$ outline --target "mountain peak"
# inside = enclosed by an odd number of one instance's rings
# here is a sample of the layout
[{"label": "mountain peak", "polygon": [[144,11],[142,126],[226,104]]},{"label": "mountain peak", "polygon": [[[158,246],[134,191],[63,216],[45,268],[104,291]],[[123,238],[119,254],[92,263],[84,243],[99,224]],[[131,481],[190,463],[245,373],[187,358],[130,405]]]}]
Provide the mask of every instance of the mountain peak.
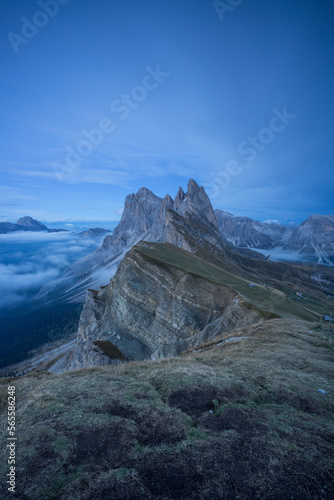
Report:
[{"label": "mountain peak", "polygon": [[25,216],[25,217],[20,218],[16,223],[20,225],[24,225],[28,223],[35,222],[39,223],[40,222],[36,220],[29,216]]},{"label": "mountain peak", "polygon": [[152,191],[145,187],[141,187],[138,191],[135,196],[138,197],[152,197],[156,198],[156,196]]},{"label": "mountain peak", "polygon": [[173,208],[173,204],[174,204],[173,200],[169,194],[167,194],[163,200],[162,202],[161,209],[164,210],[169,208]]},{"label": "mountain peak", "polygon": [[187,190],[188,194],[197,194],[199,192],[200,188],[198,184],[197,184],[195,180],[191,179],[189,179],[188,184]]},{"label": "mountain peak", "polygon": [[311,231],[316,233],[321,234],[326,237],[325,234],[334,233],[334,216],[328,215],[324,215],[312,214],[303,222],[300,225],[297,229],[298,234],[302,231]]},{"label": "mountain peak", "polygon": [[187,214],[205,219],[209,222],[219,231],[217,221],[209,198],[206,193],[204,188],[199,186],[193,179],[189,179],[187,192],[185,194],[181,187],[180,187],[174,202],[174,210],[178,212],[181,216]]},{"label": "mountain peak", "polygon": [[305,225],[311,222],[325,221],[325,220],[329,221],[334,222],[334,216],[332,215],[326,215],[312,214],[303,222],[302,222],[301,226]]},{"label": "mountain peak", "polygon": [[180,186],[176,195],[175,198],[174,202],[177,207],[184,199],[185,197],[185,194],[181,186]]},{"label": "mountain peak", "polygon": [[165,195],[164,201],[169,202],[167,203],[173,202],[173,201],[172,197],[168,194],[166,194],[166,197]]},{"label": "mountain peak", "polygon": [[25,216],[25,217],[19,219],[16,224],[25,228],[27,228],[31,230],[42,231],[48,231],[48,228],[43,224],[37,220],[29,216]]}]

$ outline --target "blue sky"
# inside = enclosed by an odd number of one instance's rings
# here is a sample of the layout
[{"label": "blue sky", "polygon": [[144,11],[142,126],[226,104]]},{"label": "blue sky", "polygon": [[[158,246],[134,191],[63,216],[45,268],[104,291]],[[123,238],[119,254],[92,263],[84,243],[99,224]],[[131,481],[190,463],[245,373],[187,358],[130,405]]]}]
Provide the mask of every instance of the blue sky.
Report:
[{"label": "blue sky", "polygon": [[215,8],[212,1],[174,0],[2,0],[0,22],[2,69],[0,80],[2,126],[0,130],[0,220],[14,221],[25,214],[46,222],[65,221],[109,221],[119,219],[125,196],[145,185],[159,196],[174,195],[181,184],[185,190],[190,176],[206,187],[215,207],[262,220],[269,219],[300,222],[312,213],[333,214],[333,169],[334,7],[332,1],[302,0],[232,0]]}]

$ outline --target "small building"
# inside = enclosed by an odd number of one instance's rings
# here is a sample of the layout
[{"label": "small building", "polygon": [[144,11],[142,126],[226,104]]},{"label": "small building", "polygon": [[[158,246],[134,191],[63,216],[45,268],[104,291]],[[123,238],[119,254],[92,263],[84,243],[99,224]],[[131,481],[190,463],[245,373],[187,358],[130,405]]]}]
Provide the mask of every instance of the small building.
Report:
[{"label": "small building", "polygon": [[334,319],[327,315],[323,315],[323,317],[322,315],[323,321],[327,322],[331,322],[331,324],[334,320]]},{"label": "small building", "polygon": [[297,294],[296,295],[300,297],[304,296],[303,295],[303,293],[299,291],[295,293]]},{"label": "small building", "polygon": [[255,287],[255,284],[251,283],[249,283],[248,286],[253,287]]}]

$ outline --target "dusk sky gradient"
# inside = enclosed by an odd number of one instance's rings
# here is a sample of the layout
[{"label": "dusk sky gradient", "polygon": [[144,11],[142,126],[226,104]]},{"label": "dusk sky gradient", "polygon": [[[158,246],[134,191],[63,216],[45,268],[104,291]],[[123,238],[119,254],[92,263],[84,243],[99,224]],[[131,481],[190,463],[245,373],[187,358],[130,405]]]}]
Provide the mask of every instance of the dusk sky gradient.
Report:
[{"label": "dusk sky gradient", "polygon": [[[120,218],[125,196],[144,186],[163,198],[167,192],[174,197],[180,184],[185,190],[190,176],[206,188],[214,207],[261,220],[276,219],[284,223],[292,221],[300,223],[313,213],[334,214],[333,190],[334,56],[334,5],[332,1],[304,0],[230,0],[234,7],[219,16],[211,0],[59,0],[54,17],[36,15],[48,1],[16,0],[1,0],[0,23],[2,67],[0,79],[2,124],[0,132],[0,221],[14,221],[27,214],[44,222],[69,221],[112,221]],[[67,148],[76,149],[85,138],[83,132],[98,128],[102,123],[109,132],[94,138],[97,143],[89,154],[80,156],[78,165],[66,163]],[[46,24],[23,41],[12,34],[23,36],[22,30],[25,22],[22,18]],[[280,122],[274,118],[285,109],[290,118]],[[257,146],[249,146],[250,137],[257,137]],[[132,93],[131,104],[119,103]],[[65,165],[62,172],[53,168],[54,163]],[[159,67],[164,77],[151,76]]]}]

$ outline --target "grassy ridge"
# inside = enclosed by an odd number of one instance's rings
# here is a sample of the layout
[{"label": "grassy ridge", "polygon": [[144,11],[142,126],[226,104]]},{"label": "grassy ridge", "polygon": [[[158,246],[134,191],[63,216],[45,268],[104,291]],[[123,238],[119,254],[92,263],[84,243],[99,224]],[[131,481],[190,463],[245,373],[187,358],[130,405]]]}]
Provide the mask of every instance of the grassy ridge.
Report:
[{"label": "grassy ridge", "polygon": [[269,311],[284,317],[292,317],[301,319],[307,321],[313,321],[317,319],[318,308],[314,306],[312,302],[307,304],[310,311],[306,310],[296,302],[292,302],[288,300],[283,292],[271,286],[269,287],[257,284],[255,287],[249,287],[249,281],[242,277],[212,263],[205,261],[199,257],[169,244],[159,244],[151,243],[148,245],[135,247],[138,251],[146,257],[157,263],[170,265],[178,268],[182,270],[202,277],[208,280],[228,287],[247,298],[248,301],[265,311]]}]

